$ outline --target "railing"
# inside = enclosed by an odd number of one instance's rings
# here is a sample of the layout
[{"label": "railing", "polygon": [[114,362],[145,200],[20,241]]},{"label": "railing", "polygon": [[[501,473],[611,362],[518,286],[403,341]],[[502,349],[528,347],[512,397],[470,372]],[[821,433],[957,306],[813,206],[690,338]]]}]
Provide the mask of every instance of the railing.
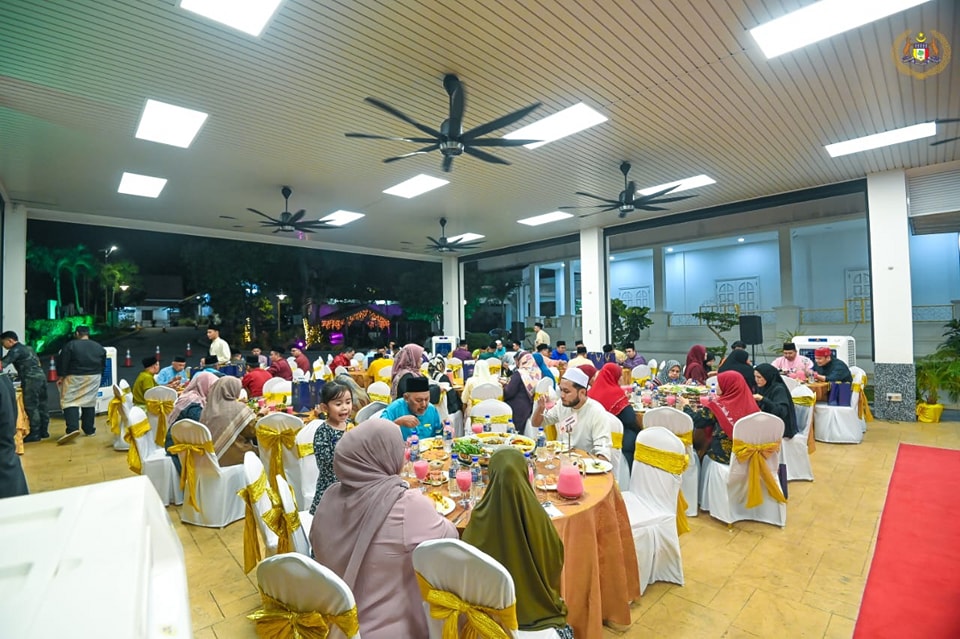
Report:
[{"label": "railing", "polygon": [[944,323],[948,322],[954,318],[954,309],[953,305],[926,305],[922,306],[914,306],[912,310],[913,322],[933,322]]},{"label": "railing", "polygon": [[[704,326],[705,322],[693,314],[686,314],[674,313],[669,316],[668,322],[668,326]],[[739,316],[739,306],[735,305],[730,307],[718,306],[701,306],[698,312],[727,312]],[[760,316],[763,323],[776,323],[776,311],[770,310],[762,310],[760,311],[751,311],[745,314]],[[734,309],[736,310],[716,310],[724,308]]]}]

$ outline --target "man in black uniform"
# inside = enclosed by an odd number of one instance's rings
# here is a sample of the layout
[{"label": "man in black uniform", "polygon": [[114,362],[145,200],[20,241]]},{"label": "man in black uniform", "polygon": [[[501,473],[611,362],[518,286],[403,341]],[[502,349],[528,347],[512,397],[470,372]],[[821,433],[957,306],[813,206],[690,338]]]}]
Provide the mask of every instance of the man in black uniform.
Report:
[{"label": "man in black uniform", "polygon": [[0,343],[7,352],[2,359],[2,367],[13,365],[21,382],[24,408],[27,414],[30,425],[30,432],[23,442],[36,442],[49,437],[48,429],[49,419],[47,404],[47,382],[38,357],[30,347],[19,342],[17,332],[5,331],[0,336]]},{"label": "man in black uniform", "polygon": [[81,425],[84,433],[89,436],[95,435],[95,414],[97,397],[106,361],[106,351],[101,345],[89,338],[89,326],[78,326],[75,333],[76,339],[69,342],[61,349],[57,365],[61,375],[59,382],[62,407],[66,424],[66,434],[58,439],[58,444],[66,443],[78,436]]}]

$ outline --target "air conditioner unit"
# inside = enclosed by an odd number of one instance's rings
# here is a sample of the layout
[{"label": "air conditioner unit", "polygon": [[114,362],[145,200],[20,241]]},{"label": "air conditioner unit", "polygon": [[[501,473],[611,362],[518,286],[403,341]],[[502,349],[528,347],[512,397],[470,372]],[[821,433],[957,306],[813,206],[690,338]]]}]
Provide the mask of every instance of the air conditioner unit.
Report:
[{"label": "air conditioner unit", "polygon": [[856,365],[856,354],[855,339],[851,336],[795,336],[792,341],[797,347],[798,353],[813,360],[816,348],[826,347],[831,349],[832,356],[846,363],[848,367]]},{"label": "air conditioner unit", "polygon": [[440,355],[448,357],[455,348],[457,342],[457,338],[453,336],[435,336],[431,338],[431,351],[433,356]]}]

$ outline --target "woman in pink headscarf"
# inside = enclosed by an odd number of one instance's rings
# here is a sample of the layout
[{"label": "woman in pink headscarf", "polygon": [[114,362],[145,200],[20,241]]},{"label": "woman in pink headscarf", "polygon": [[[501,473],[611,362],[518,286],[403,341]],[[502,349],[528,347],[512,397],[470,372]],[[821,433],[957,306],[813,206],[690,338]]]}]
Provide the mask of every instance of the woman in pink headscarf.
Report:
[{"label": "woman in pink headscarf", "polygon": [[[181,419],[191,419],[199,422],[211,387],[219,379],[217,375],[209,372],[199,372],[193,376],[175,403],[169,421],[170,425]],[[168,428],[165,443],[165,448],[173,447],[172,430]],[[181,468],[178,454],[172,455],[168,452],[179,474]]]},{"label": "woman in pink headscarf", "polygon": [[423,362],[423,356],[424,350],[420,345],[410,343],[406,345],[400,350],[395,359],[392,368],[391,397],[395,399],[403,396],[403,389],[401,384],[406,376],[422,377],[421,366]]},{"label": "woman in pink headscarf", "polygon": [[423,541],[441,538],[457,538],[456,528],[436,511],[433,501],[415,490],[408,490],[407,484],[399,477],[404,461],[404,442],[395,423],[381,419],[370,419],[345,433],[336,447],[333,464],[334,472],[339,481],[328,488],[317,505],[309,537],[315,558],[343,578],[356,597],[360,624],[360,634],[368,639],[428,636],[427,624],[412,562],[412,551]]}]

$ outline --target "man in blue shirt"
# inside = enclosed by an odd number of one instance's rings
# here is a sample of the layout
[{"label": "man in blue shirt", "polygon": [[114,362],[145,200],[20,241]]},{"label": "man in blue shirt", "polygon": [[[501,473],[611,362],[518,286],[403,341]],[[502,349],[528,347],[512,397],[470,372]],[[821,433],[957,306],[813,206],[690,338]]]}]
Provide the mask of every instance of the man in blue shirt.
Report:
[{"label": "man in blue shirt", "polygon": [[566,342],[563,340],[558,340],[556,343],[556,347],[551,354],[551,358],[555,360],[567,362],[569,361],[569,356],[566,352]]},{"label": "man in blue shirt", "polygon": [[176,356],[173,360],[170,366],[163,368],[156,374],[155,379],[158,385],[171,385],[171,382],[177,382],[174,386],[180,385],[185,386],[189,380],[185,369],[186,365],[186,359],[181,356]]},{"label": "man in blue shirt", "polygon": [[382,418],[395,422],[400,428],[404,440],[416,433],[421,439],[431,437],[442,436],[442,425],[438,411],[430,402],[429,383],[428,379],[424,377],[411,377],[406,380],[406,391],[401,398],[395,399],[382,413]]}]

